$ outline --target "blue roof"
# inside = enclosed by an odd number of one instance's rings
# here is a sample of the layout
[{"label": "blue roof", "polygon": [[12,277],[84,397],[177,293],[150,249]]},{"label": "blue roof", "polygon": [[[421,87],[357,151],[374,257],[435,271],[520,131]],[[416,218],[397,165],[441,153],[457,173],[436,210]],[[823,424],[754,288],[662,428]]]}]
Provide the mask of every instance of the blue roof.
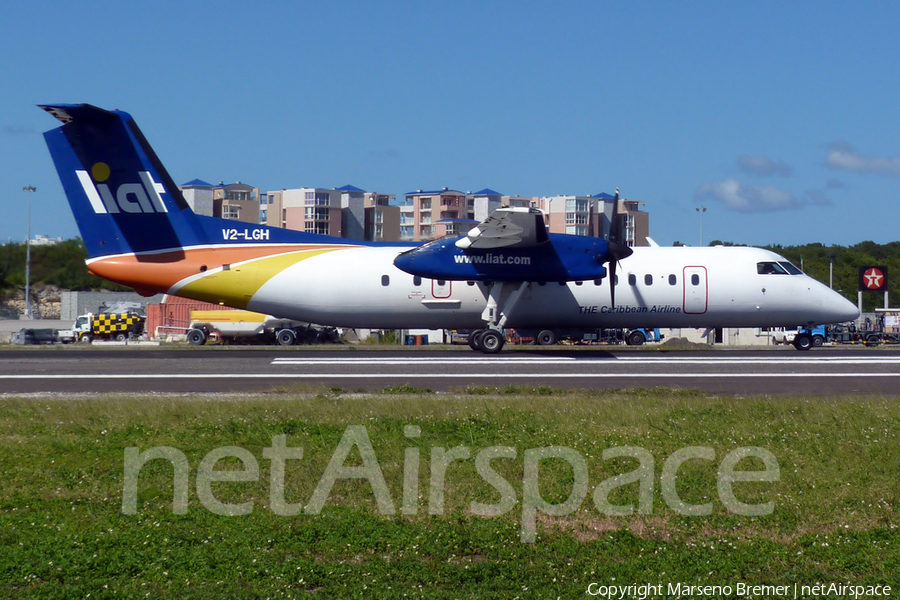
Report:
[{"label": "blue roof", "polygon": [[614,196],[604,192],[602,192],[592,197],[600,199],[613,199],[616,197]]},{"label": "blue roof", "polygon": [[460,194],[465,195],[463,192],[446,188],[439,190],[428,191],[424,190],[415,190],[404,194],[408,196],[417,195],[435,195],[447,193]]},{"label": "blue roof", "polygon": [[478,196],[482,196],[491,195],[502,196],[502,194],[489,188],[486,188],[482,190],[477,192],[471,195]]},{"label": "blue roof", "polygon": [[360,192],[365,193],[365,190],[363,190],[359,188],[352,185],[345,185],[345,186],[338,188],[337,187],[337,191],[353,192]]},{"label": "blue roof", "polygon": [[200,187],[214,187],[210,183],[203,181],[199,179],[195,179],[181,185],[181,187],[187,187],[191,186]]}]

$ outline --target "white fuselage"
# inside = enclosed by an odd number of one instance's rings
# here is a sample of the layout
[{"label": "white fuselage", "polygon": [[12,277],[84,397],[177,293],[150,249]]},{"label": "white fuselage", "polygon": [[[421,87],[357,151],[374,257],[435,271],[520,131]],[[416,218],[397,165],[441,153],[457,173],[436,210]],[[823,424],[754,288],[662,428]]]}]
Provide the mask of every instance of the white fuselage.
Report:
[{"label": "white fuselage", "polygon": [[[758,263],[787,263],[785,259],[769,251],[745,247],[668,247],[638,248],[618,266],[615,307],[611,307],[609,279],[579,282],[530,282],[510,311],[507,299],[520,284],[506,283],[499,295],[499,308],[507,326],[519,328],[604,327],[729,327],[789,326],[841,322],[855,319],[859,313],[853,304],[805,274],[773,273],[759,274]],[[490,286],[480,282],[442,281],[417,278],[394,267],[393,258],[408,248],[385,247],[350,247],[316,256],[288,267],[261,286],[247,304],[247,309],[281,317],[343,327],[388,328],[482,328]]]}]

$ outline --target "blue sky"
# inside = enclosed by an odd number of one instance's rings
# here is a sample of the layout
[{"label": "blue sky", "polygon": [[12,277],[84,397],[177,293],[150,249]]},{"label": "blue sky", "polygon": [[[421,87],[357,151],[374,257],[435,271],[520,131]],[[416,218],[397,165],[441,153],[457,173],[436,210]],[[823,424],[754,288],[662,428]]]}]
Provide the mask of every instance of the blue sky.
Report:
[{"label": "blue sky", "polygon": [[486,188],[517,195],[595,194],[620,188],[624,197],[645,202],[651,217],[651,236],[661,244],[700,242],[698,206],[705,205],[704,238],[758,244],[890,242],[900,234],[900,4],[893,2],[421,2],[188,1],[57,3],[7,0],[0,5],[3,92],[0,96],[0,179],[4,206],[0,241],[25,239],[27,207],[24,185],[34,185],[32,232],[68,238],[78,233],[41,135],[57,122],[34,106],[41,102],[87,103],[131,112],[175,180],[242,181],[262,189],[355,186],[400,197],[409,190],[448,187],[466,191]]}]

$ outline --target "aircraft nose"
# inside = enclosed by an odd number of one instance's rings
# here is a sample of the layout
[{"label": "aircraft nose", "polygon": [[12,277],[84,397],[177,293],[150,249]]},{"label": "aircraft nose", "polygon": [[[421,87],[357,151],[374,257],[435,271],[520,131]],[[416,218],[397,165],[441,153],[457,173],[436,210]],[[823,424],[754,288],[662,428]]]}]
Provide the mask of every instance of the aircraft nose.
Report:
[{"label": "aircraft nose", "polygon": [[830,322],[835,323],[846,322],[855,320],[859,318],[860,314],[857,306],[836,292],[831,292],[827,302],[824,303],[824,307],[829,316]]}]

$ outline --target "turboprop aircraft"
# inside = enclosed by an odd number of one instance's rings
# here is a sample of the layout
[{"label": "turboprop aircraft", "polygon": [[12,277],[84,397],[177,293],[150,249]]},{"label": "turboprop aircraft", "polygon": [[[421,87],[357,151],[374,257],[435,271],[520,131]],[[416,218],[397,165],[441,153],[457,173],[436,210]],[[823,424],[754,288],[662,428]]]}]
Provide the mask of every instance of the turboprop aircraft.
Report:
[{"label": "turboprop aircraft", "polygon": [[[857,307],[771,251],[754,248],[628,247],[622,243],[618,201],[609,239],[547,233],[541,212],[529,209],[499,209],[463,236],[437,240],[423,245],[363,242],[197,215],[192,211],[130,114],[82,104],[40,106],[64,124],[44,134],[85,245],[89,270],[95,275],[131,287],[145,295],[165,293],[322,325],[383,329],[412,328],[471,329],[470,346],[485,353],[499,352],[504,345],[503,329],[682,327],[687,328],[795,326],[843,322],[858,318]],[[805,338],[795,346],[807,350],[813,340]]]}]

